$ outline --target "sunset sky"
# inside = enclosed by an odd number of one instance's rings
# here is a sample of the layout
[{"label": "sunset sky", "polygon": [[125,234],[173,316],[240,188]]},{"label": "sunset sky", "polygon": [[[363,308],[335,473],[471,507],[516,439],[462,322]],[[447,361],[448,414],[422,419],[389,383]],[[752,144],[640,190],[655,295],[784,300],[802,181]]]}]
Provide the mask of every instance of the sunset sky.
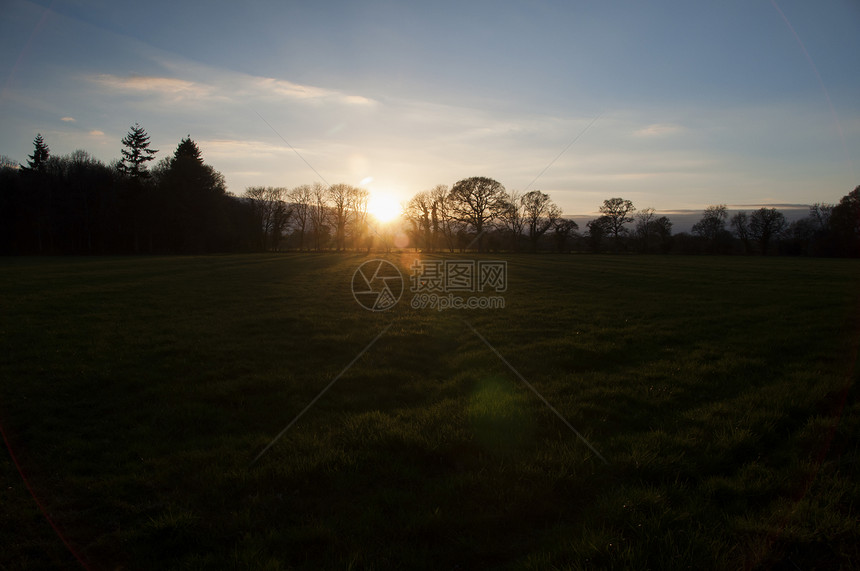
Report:
[{"label": "sunset sky", "polygon": [[225,175],[230,192],[240,194],[250,185],[291,186],[314,182],[364,184],[368,189],[403,201],[418,191],[472,176],[494,177],[509,190],[544,190],[568,213],[593,213],[605,198],[619,196],[659,210],[699,209],[709,204],[749,205],[835,202],[860,183],[860,4],[855,0],[828,1],[618,2],[396,2],[189,2],[45,1],[2,0],[0,7],[0,86],[0,153],[24,163],[38,131],[56,155],[82,148],[106,162],[120,157],[120,140],[135,121],[148,130],[160,158],[171,153],[186,134],[198,142],[206,161]]}]

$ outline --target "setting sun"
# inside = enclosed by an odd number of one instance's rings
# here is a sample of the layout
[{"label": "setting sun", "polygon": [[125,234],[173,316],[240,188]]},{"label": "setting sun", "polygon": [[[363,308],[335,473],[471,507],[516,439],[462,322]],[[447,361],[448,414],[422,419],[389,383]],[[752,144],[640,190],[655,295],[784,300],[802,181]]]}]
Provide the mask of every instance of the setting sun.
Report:
[{"label": "setting sun", "polygon": [[390,195],[383,193],[372,193],[369,202],[368,209],[369,213],[379,221],[384,223],[392,220],[401,214],[401,208],[397,200]]}]

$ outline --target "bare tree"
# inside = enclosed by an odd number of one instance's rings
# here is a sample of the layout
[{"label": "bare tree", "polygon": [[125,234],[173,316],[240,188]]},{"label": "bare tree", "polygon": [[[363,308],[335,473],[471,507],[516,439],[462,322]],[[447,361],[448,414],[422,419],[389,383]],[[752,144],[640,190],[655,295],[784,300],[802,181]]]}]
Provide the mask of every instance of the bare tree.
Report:
[{"label": "bare tree", "polygon": [[258,221],[258,226],[260,230],[260,246],[263,251],[278,249],[285,229],[293,212],[285,201],[287,189],[278,187],[248,187],[245,192],[245,197],[252,202]]},{"label": "bare tree", "polygon": [[727,208],[725,204],[708,206],[704,211],[701,220],[692,226],[692,232],[711,242],[717,239],[718,235],[725,230],[726,223],[728,219]]},{"label": "bare tree", "polygon": [[299,250],[303,250],[306,231],[310,221],[310,213],[312,206],[313,195],[310,185],[302,185],[295,188],[288,193],[287,197],[291,204],[296,227],[299,233]]},{"label": "bare tree", "polygon": [[[529,236],[531,243],[531,250],[536,252],[539,239],[551,228],[555,226],[556,222],[561,217],[561,210],[551,199],[549,195],[538,190],[534,190],[525,194],[522,198],[525,222],[528,227]],[[558,233],[558,227],[555,232]]]},{"label": "bare tree", "polygon": [[328,231],[329,211],[329,207],[326,187],[317,181],[311,186],[310,191],[311,200],[309,213],[313,228],[314,246],[316,250],[320,250],[322,246],[324,238]]},{"label": "bare tree", "polygon": [[635,207],[631,201],[620,198],[612,198],[604,201],[599,210],[605,220],[604,222],[608,230],[613,236],[617,247],[619,236],[626,231],[625,225],[634,220],[630,215],[635,211]]},{"label": "bare tree", "polygon": [[810,217],[816,222],[816,230],[820,231],[826,229],[829,225],[831,216],[835,205],[824,203],[815,203],[810,208]]},{"label": "bare tree", "polygon": [[335,231],[335,248],[339,251],[345,249],[345,234],[352,189],[350,185],[343,183],[338,183],[329,187],[327,192],[329,201],[331,208]]},{"label": "bare tree", "polygon": [[758,241],[762,255],[766,255],[768,251],[768,247],[772,238],[780,235],[785,229],[787,225],[787,221],[782,213],[773,208],[765,208],[763,207],[755,211],[750,217],[749,227],[752,238]]},{"label": "bare tree", "polygon": [[492,179],[484,177],[472,177],[456,182],[450,191],[451,208],[456,218],[474,229],[479,251],[483,251],[483,234],[494,220],[498,219],[505,206],[505,190],[502,184]]},{"label": "bare tree", "polygon": [[578,225],[573,219],[557,218],[556,219],[553,224],[554,233],[553,234],[556,244],[557,251],[561,253],[568,251],[568,245],[570,237],[573,236],[578,229]]},{"label": "bare tree", "polygon": [[434,201],[430,191],[420,191],[411,198],[409,202],[405,204],[403,211],[404,218],[409,222],[412,227],[413,242],[415,247],[424,249],[430,251],[434,250],[434,230],[433,223]]},{"label": "bare tree", "polygon": [[512,191],[504,198],[504,206],[500,213],[500,219],[507,230],[511,233],[512,243],[512,250],[517,250],[520,238],[522,236],[525,225],[525,214],[522,194],[518,191]]},{"label": "bare tree", "polygon": [[641,241],[642,247],[642,251],[647,253],[649,250],[649,239],[654,230],[653,223],[656,217],[656,212],[651,206],[638,211],[634,216],[635,222],[635,227],[634,231],[637,238]]},{"label": "bare tree", "polygon": [[452,200],[446,185],[438,185],[429,192],[432,199],[431,220],[431,224],[434,236],[434,243],[438,245],[440,241],[440,236],[444,239],[447,247],[450,252],[454,252],[456,241],[457,229],[458,224],[452,208]]},{"label": "bare tree", "polygon": [[352,187],[350,194],[348,208],[348,225],[350,237],[353,247],[357,249],[365,245],[369,251],[372,240],[368,240],[373,237],[369,235],[368,210],[370,194],[367,189],[356,187]]},{"label": "bare tree", "polygon": [[732,216],[730,223],[735,235],[740,239],[744,247],[746,253],[751,253],[751,242],[750,244],[751,235],[749,225],[749,218],[746,212],[741,211]]}]

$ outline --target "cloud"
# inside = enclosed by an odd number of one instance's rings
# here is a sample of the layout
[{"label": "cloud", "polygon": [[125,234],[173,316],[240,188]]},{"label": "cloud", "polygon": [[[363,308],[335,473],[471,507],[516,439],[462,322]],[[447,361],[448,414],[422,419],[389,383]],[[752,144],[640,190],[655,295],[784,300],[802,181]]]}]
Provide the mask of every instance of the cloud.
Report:
[{"label": "cloud", "polygon": [[111,90],[133,93],[139,93],[158,94],[166,96],[175,101],[190,99],[199,99],[207,97],[212,94],[213,88],[206,84],[169,77],[143,76],[135,75],[124,77],[108,74],[100,74],[91,78],[96,83]]},{"label": "cloud", "polygon": [[374,100],[359,95],[345,94],[339,91],[315,86],[299,84],[280,79],[251,76],[251,83],[258,94],[265,97],[277,96],[296,100],[313,101],[329,100],[348,105],[368,106],[376,104]]},{"label": "cloud", "polygon": [[275,157],[294,152],[287,146],[274,144],[251,140],[215,139],[202,139],[197,141],[205,157],[215,157],[231,159],[254,158],[258,159]]},{"label": "cloud", "polygon": [[64,122],[76,122],[75,118],[68,116],[64,116],[66,117],[61,117],[61,119],[60,120]]},{"label": "cloud", "polygon": [[682,126],[670,123],[656,123],[637,130],[633,132],[633,135],[637,137],[663,137],[679,133],[685,130]]},{"label": "cloud", "polygon": [[89,130],[89,135],[94,136],[100,137],[105,135],[105,133],[103,131],[99,130],[91,130],[90,132]]}]

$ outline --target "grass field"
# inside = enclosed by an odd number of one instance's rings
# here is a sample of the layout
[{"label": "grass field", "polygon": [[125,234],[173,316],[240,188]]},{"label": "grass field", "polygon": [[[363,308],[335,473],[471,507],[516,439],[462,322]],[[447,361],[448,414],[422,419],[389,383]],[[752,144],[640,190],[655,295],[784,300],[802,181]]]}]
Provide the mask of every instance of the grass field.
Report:
[{"label": "grass field", "polygon": [[[350,292],[351,277],[365,255],[289,254],[166,258],[0,259],[0,423],[29,490],[9,452],[3,455],[0,511],[0,569],[80,568],[76,556],[93,569],[597,569],[838,569],[860,565],[860,501],[858,369],[860,263],[845,260],[694,257],[509,256],[505,309],[436,311],[409,307],[409,290],[393,310],[376,314],[360,308]],[[254,464],[253,458],[346,367],[346,373]],[[604,463],[516,375],[525,378],[608,462]],[[389,255],[407,277],[415,254]]]}]

